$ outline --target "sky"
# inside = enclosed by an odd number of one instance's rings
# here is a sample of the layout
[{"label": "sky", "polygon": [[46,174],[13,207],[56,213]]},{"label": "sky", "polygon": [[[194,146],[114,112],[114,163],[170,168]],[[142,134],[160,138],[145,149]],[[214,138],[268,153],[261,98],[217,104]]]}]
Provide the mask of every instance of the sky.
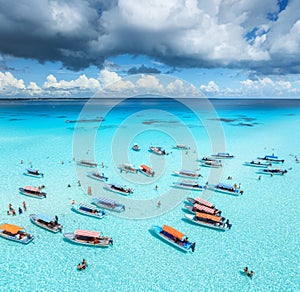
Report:
[{"label": "sky", "polygon": [[[0,98],[13,98],[18,97],[41,98],[91,97],[100,90],[114,86],[114,94],[142,86],[146,89],[156,87],[162,94],[192,94],[197,90],[209,97],[255,97],[300,98],[300,27],[299,0],[169,0],[165,1],[157,0],[146,1],[138,0],[70,0],[66,1],[44,0],[0,0]],[[168,84],[159,83],[162,75],[172,76],[173,81]],[[189,88],[183,93],[182,84],[190,84]]]}]

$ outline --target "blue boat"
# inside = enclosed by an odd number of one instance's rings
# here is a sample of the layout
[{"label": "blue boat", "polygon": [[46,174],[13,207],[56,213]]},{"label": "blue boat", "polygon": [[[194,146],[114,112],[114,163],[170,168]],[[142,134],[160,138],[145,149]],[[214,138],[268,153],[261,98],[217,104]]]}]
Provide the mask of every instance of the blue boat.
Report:
[{"label": "blue boat", "polygon": [[39,170],[32,168],[28,168],[27,167],[26,172],[23,173],[24,175],[33,177],[40,178],[44,177],[44,174],[39,172]]}]

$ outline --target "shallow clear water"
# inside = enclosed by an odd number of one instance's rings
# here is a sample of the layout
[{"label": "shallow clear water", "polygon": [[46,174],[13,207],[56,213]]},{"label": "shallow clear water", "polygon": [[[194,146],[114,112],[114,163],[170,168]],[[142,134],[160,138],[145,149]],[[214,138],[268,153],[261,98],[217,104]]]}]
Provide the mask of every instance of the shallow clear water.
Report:
[{"label": "shallow clear water", "polygon": [[[211,102],[222,121],[216,120],[216,114],[195,100],[192,104],[195,112],[172,100],[128,100],[113,108],[102,123],[66,123],[65,120],[77,120],[84,105],[84,101],[0,101],[0,126],[1,158],[0,183],[2,187],[0,206],[0,221],[20,225],[35,236],[34,242],[24,246],[1,238],[0,291],[75,291],[100,289],[111,291],[299,291],[299,226],[298,222],[299,196],[299,167],[294,156],[300,154],[299,143],[300,101],[278,100],[215,100]],[[170,174],[190,162],[195,168],[195,155],[200,157],[211,154],[216,143],[220,146],[224,141],[227,151],[235,155],[234,159],[227,161],[222,173],[221,181],[227,182],[227,176],[232,176],[232,182],[240,183],[245,195],[237,197],[211,192],[202,193],[192,192],[192,196],[201,196],[213,202],[234,225],[230,231],[220,232],[188,223],[184,220],[183,203],[172,204],[172,182],[178,180]],[[144,209],[152,208],[158,200],[162,201],[161,212],[167,212],[159,217],[154,211],[152,218],[138,219],[123,218],[110,213],[102,221],[74,213],[70,209],[72,199],[78,202],[90,202],[92,197],[86,194],[87,186],[92,186],[94,196],[100,194],[125,200],[122,196],[106,192],[102,188],[103,184],[86,178],[86,168],[76,168],[72,160],[81,150],[83,155],[75,159],[84,159],[94,155],[97,162],[105,164],[105,168],[98,167],[111,181],[125,184],[134,188],[134,194],[125,202],[132,206],[127,214],[144,214],[142,210],[134,210],[137,201],[145,200]],[[96,230],[113,237],[115,243],[112,248],[102,249],[71,244],[63,240],[61,234],[52,234],[32,224],[27,216],[32,213],[45,213],[51,216],[57,215],[66,232],[82,229]],[[197,244],[194,254],[185,254],[155,237],[149,231],[152,225],[168,224],[185,233]],[[242,166],[243,162],[272,153],[285,159],[283,167],[289,170],[285,176],[272,177],[264,175],[258,180],[257,168]],[[158,172],[153,181],[139,174],[121,174],[117,168],[118,164],[127,161],[137,166],[143,163],[151,165]],[[47,199],[40,200],[20,195],[17,188],[27,185],[42,185],[46,185]],[[99,102],[86,114],[86,118],[95,118],[105,114],[111,103],[107,100]],[[16,210],[25,199],[29,210],[24,214],[13,217],[5,215],[10,202]],[[45,178],[39,179],[23,176],[23,170],[31,164],[45,173]],[[163,146],[171,154],[163,158],[152,155],[147,151],[150,144]],[[193,148],[187,153],[172,149],[177,142],[189,144],[194,143]],[[201,168],[201,184],[214,178],[208,169]],[[215,141],[210,140],[219,129],[219,125],[223,128],[225,140]],[[246,265],[256,273],[252,280],[240,273]],[[89,264],[86,270],[78,272],[75,267],[84,257]],[[128,146],[127,139],[132,144],[137,141],[142,150],[134,153]],[[87,140],[91,139],[91,131],[98,133],[92,140],[94,149],[86,148]],[[82,144],[74,144],[74,132],[80,135]],[[82,188],[77,185],[78,178],[82,183]]]}]

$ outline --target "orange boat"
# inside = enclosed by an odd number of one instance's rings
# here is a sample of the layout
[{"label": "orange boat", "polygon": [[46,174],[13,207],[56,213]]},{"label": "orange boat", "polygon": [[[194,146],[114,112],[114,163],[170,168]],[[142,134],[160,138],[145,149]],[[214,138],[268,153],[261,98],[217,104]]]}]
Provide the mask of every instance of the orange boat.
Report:
[{"label": "orange boat", "polygon": [[185,234],[168,225],[164,225],[161,227],[157,226],[153,226],[152,229],[159,237],[165,240],[176,247],[185,252],[191,251],[194,252],[196,243],[193,243],[189,241]]},{"label": "orange boat", "polygon": [[139,171],[149,177],[153,177],[155,173],[149,166],[142,164],[141,166],[140,164]]},{"label": "orange boat", "polygon": [[5,224],[0,225],[0,236],[6,239],[19,242],[25,244],[27,244],[33,240],[34,236],[25,232],[24,228],[14,225],[5,223]]}]

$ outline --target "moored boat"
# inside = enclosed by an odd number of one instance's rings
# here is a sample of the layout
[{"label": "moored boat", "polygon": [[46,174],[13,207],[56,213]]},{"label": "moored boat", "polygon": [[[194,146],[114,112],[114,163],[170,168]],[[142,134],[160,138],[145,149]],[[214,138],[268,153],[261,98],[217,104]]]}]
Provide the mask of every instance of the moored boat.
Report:
[{"label": "moored boat", "polygon": [[81,214],[101,219],[104,217],[105,213],[104,211],[97,207],[90,204],[80,203],[78,204],[73,204],[71,208],[74,211]]},{"label": "moored boat", "polygon": [[200,185],[196,182],[188,182],[183,181],[179,182],[173,182],[173,187],[184,189],[195,190],[195,191],[199,191],[203,190],[204,187]]},{"label": "moored boat", "polygon": [[188,150],[191,148],[184,144],[177,144],[177,145],[172,147],[173,149],[182,150]]},{"label": "moored boat", "polygon": [[28,168],[27,167],[26,172],[23,173],[24,175],[33,177],[40,178],[44,177],[44,174],[39,171],[39,170],[32,168]]},{"label": "moored boat", "polygon": [[23,187],[25,188],[19,188],[20,193],[24,195],[41,199],[44,198],[46,198],[46,193],[42,192],[41,191],[39,188],[28,186]]},{"label": "moored boat", "polygon": [[227,184],[223,183],[219,183],[217,184],[211,184],[207,185],[207,189],[214,190],[214,191],[228,194],[237,196],[240,195],[241,195],[245,192],[239,188],[236,184],[232,185]]},{"label": "moored boat", "polygon": [[138,170],[135,168],[134,167],[132,164],[122,164],[118,166],[118,170],[119,168],[121,172],[124,171],[127,173],[129,172],[130,173],[137,173]]},{"label": "moored boat", "polygon": [[153,226],[152,229],[158,236],[171,244],[176,247],[185,252],[191,251],[194,252],[195,248],[195,243],[190,242],[186,236],[185,234],[184,234],[172,227],[167,225],[163,225],[162,227],[158,226]]},{"label": "moored boat", "polygon": [[284,163],[284,160],[283,159],[279,159],[278,156],[270,155],[266,155],[263,157],[258,157],[259,160],[263,160],[268,161],[274,163]]},{"label": "moored boat", "polygon": [[189,202],[192,204],[198,204],[206,206],[210,208],[215,208],[215,205],[208,201],[201,198],[194,198],[188,197],[187,200]]},{"label": "moored boat", "polygon": [[63,234],[64,238],[69,241],[74,243],[98,247],[108,247],[113,244],[113,240],[111,237],[103,236],[102,236],[100,232],[95,231],[83,230],[76,230],[72,233],[67,233]]},{"label": "moored boat", "polygon": [[42,214],[30,214],[29,217],[32,223],[36,224],[38,226],[54,233],[57,233],[61,231],[63,227],[62,225],[58,223],[58,219],[56,215],[55,218],[52,219],[46,215]]},{"label": "moored boat", "polygon": [[149,151],[154,153],[158,155],[166,155],[169,153],[165,153],[167,152],[161,147],[157,147],[151,146],[149,147]]},{"label": "moored boat", "polygon": [[186,170],[182,170],[178,171],[173,171],[173,174],[177,176],[187,178],[191,178],[193,179],[202,177],[202,175],[197,173],[196,171]]},{"label": "moored boat", "polygon": [[125,205],[116,202],[116,201],[109,198],[101,197],[95,197],[97,198],[93,198],[92,203],[93,204],[101,208],[104,208],[113,211],[117,212],[121,212],[125,211]]},{"label": "moored boat", "polygon": [[277,175],[283,175],[288,172],[287,170],[279,168],[267,168],[265,169],[261,169],[258,173],[262,174]]},{"label": "moored boat", "polygon": [[222,167],[222,163],[221,162],[211,161],[202,161],[201,164],[201,166],[213,168],[220,168]]},{"label": "moored boat", "polygon": [[91,172],[87,174],[88,177],[101,181],[107,181],[108,179],[109,178],[105,176],[103,172],[102,174],[95,172]]},{"label": "moored boat", "polygon": [[136,151],[140,151],[141,150],[138,144],[136,143],[132,146],[132,150]]},{"label": "moored boat", "polygon": [[211,155],[212,156],[219,159],[227,159],[232,158],[235,156],[229,153],[221,152],[219,152],[219,153]]},{"label": "moored boat", "polygon": [[230,229],[232,225],[230,224],[228,220],[224,224],[225,218],[223,217],[217,216],[204,213],[197,212],[195,215],[187,214],[185,214],[185,218],[199,225],[201,225],[210,228],[219,230],[224,231],[227,229]]},{"label": "moored boat", "polygon": [[273,165],[270,163],[264,163],[258,160],[253,160],[249,162],[244,162],[245,167],[246,166],[257,167],[268,167]]},{"label": "moored boat", "polygon": [[98,165],[98,164],[92,161],[88,160],[79,160],[78,162],[77,160],[77,165],[88,167],[92,167],[91,168],[99,166]]},{"label": "moored boat", "polygon": [[194,214],[198,213],[196,212],[201,212],[213,215],[219,216],[221,215],[221,211],[214,208],[212,208],[202,205],[199,204],[189,205],[186,204],[185,207],[187,210]]},{"label": "moored boat", "polygon": [[133,191],[132,189],[127,187],[123,185],[112,183],[110,184],[105,184],[103,188],[110,191],[124,195],[128,196],[129,195],[133,193]]},{"label": "moored boat", "polygon": [[139,170],[140,172],[149,177],[153,177],[155,173],[150,167],[144,164],[142,164],[141,166],[140,164]]},{"label": "moored boat", "polygon": [[14,241],[19,242],[25,244],[27,244],[33,240],[34,236],[30,234],[26,233],[24,228],[14,225],[6,223],[5,223],[1,225],[0,226],[0,236],[3,238]]}]

